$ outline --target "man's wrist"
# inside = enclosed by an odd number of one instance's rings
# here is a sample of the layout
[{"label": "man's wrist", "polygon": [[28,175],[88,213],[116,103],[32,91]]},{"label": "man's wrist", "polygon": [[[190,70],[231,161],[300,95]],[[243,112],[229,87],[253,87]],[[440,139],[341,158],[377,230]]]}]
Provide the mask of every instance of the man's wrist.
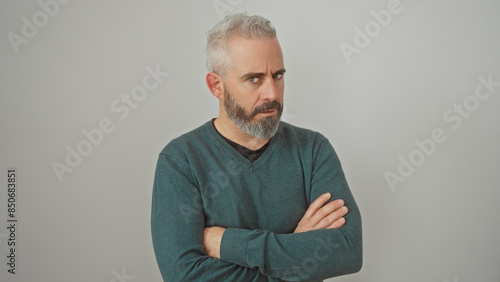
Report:
[{"label": "man's wrist", "polygon": [[249,249],[248,245],[251,235],[262,232],[268,232],[261,230],[252,230],[236,228],[229,228],[224,232],[221,244],[220,253],[221,259],[227,262],[235,264],[246,267],[249,267],[248,260],[247,262]]},{"label": "man's wrist", "polygon": [[203,242],[205,250],[208,255],[212,257],[219,258],[220,260],[220,249],[221,245],[222,237],[226,229],[226,228],[214,226],[215,227],[207,227],[204,229],[204,233]]}]

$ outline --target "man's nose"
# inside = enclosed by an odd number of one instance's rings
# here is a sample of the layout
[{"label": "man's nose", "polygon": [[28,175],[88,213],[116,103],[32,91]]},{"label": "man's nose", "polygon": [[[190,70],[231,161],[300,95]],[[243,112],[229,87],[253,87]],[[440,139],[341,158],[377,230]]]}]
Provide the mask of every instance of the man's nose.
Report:
[{"label": "man's nose", "polygon": [[278,87],[275,80],[271,78],[265,80],[264,85],[262,85],[262,87],[261,98],[265,101],[274,101],[278,100]]}]

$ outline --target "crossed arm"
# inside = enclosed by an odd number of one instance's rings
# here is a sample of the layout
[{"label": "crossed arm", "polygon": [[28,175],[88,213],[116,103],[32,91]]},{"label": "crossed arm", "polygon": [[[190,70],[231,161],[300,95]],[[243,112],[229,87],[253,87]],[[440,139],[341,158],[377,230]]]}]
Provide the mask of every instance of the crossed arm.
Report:
[{"label": "crossed arm", "polygon": [[[204,207],[200,192],[190,170],[189,162],[179,155],[160,154],[154,184],[151,221],[153,244],[159,267],[165,281],[315,281],[359,271],[362,264],[361,219],[359,210],[347,184],[338,159],[332,147],[326,141],[317,146],[318,152],[312,177],[305,180],[311,189],[304,190],[312,202],[291,234],[282,234],[264,230],[254,230],[231,227],[227,228],[217,226],[207,227]],[[331,201],[333,196],[338,200]],[[349,207],[349,212],[343,209]],[[171,150],[175,153],[180,150]]]},{"label": "crossed arm", "polygon": [[[316,199],[309,207],[295,229],[293,233],[300,233],[313,230],[324,229],[334,229],[342,227],[345,223],[345,216],[349,209],[344,205],[344,201],[340,199],[335,200],[325,205],[332,196],[330,193],[325,193]],[[204,228],[203,243],[205,250],[209,256],[220,259],[220,247],[223,235],[226,228],[222,227],[214,226]]]}]

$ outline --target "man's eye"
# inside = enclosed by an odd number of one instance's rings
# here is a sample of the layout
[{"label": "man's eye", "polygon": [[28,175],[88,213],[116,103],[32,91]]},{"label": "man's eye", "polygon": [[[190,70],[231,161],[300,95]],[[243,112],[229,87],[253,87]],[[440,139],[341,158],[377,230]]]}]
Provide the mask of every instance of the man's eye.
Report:
[{"label": "man's eye", "polygon": [[274,79],[278,80],[281,79],[282,79],[283,75],[284,74],[279,73],[281,74],[278,74],[274,75]]},{"label": "man's eye", "polygon": [[249,82],[254,83],[258,82],[259,80],[259,78],[257,77],[252,77],[248,79]]}]

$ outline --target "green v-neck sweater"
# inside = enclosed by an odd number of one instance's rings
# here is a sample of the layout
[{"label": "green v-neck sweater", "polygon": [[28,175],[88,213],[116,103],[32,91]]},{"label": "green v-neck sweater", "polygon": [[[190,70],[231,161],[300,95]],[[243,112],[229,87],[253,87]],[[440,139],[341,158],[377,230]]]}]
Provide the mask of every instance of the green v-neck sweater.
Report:
[{"label": "green v-neck sweater", "polygon": [[[222,139],[210,121],[198,128],[171,141],[160,153],[155,174],[152,204],[151,226],[154,251],[164,281],[315,281],[359,271],[362,264],[362,242],[360,213],[347,183],[338,158],[329,141],[319,133],[281,122],[278,131],[263,154],[253,164]],[[343,199],[349,210],[345,225],[337,229],[324,229],[292,234],[310,204],[326,191],[332,193],[332,199]],[[227,228],[223,235],[220,250],[220,259],[207,256],[202,242],[204,227],[218,226]]]}]

